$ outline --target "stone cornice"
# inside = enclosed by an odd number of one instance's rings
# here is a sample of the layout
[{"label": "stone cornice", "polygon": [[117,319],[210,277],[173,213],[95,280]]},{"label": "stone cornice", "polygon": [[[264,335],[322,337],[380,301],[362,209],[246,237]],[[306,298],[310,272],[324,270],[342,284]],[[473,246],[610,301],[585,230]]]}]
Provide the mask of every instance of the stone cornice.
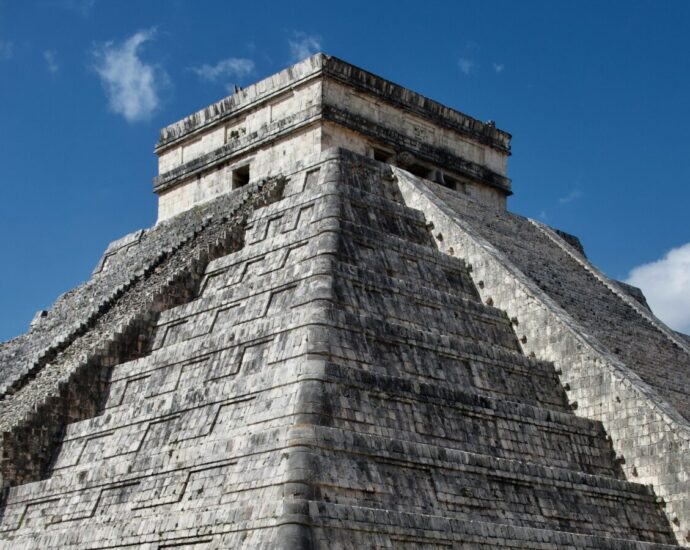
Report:
[{"label": "stone cornice", "polygon": [[155,147],[155,151],[158,155],[175,144],[188,138],[221,121],[241,113],[255,108],[268,101],[272,100],[286,91],[315,78],[321,74],[321,60],[318,54],[263,80],[258,82],[201,110],[186,117],[179,121],[161,129],[158,143]]},{"label": "stone cornice", "polygon": [[426,97],[418,93],[359,68],[334,57],[328,57],[322,71],[327,76],[357,90],[376,96],[380,99],[402,110],[411,112],[421,117],[431,121],[436,125],[445,127],[467,136],[473,140],[482,143],[510,155],[510,146],[511,134],[496,128],[492,125],[484,123],[465,114]]},{"label": "stone cornice", "polygon": [[470,179],[500,190],[508,195],[512,194],[510,179],[490,170],[485,167],[457,156],[443,149],[437,148],[380,125],[363,117],[330,105],[316,105],[265,126],[260,132],[253,132],[232,141],[211,152],[205,154],[154,178],[154,192],[161,193],[177,186],[195,175],[212,169],[225,162],[290,134],[297,130],[319,121],[328,121],[354,131],[383,143],[388,144],[398,152],[407,151],[421,159],[436,165],[443,166]]},{"label": "stone cornice", "polygon": [[198,133],[208,127],[272,99],[289,89],[320,76],[330,78],[345,85],[372,95],[401,109],[430,120],[433,124],[442,126],[510,155],[510,134],[403,87],[336,58],[319,53],[281,72],[248,87],[241,91],[162,129],[155,150],[159,154],[180,141]]}]

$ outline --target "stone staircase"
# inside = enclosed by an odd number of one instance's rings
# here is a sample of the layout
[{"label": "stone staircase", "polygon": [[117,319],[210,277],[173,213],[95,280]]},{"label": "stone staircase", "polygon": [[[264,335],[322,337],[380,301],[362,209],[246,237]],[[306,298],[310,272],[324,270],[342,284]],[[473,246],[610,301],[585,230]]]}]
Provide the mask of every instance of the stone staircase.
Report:
[{"label": "stone staircase", "polygon": [[675,344],[666,335],[647,319],[643,318],[591,272],[584,269],[577,259],[554,243],[538,225],[519,215],[487,208],[431,182],[429,187],[451,208],[475,230],[496,247],[584,327],[644,380],[662,394],[685,419],[690,421],[690,382],[687,375],[690,364],[690,355],[686,350]]},{"label": "stone staircase", "polygon": [[439,252],[422,213],[404,206],[385,165],[350,154],[332,151],[290,175],[282,200],[255,211],[249,219],[242,249],[209,262],[195,298],[161,313],[147,355],[113,366],[98,415],[66,425],[46,478],[9,489],[0,521],[0,548],[323,548],[555,548],[658,549],[676,546],[672,528],[650,487],[626,481],[601,424],[574,415],[553,365],[524,355],[510,319],[503,311],[482,303],[460,249],[452,256]]}]

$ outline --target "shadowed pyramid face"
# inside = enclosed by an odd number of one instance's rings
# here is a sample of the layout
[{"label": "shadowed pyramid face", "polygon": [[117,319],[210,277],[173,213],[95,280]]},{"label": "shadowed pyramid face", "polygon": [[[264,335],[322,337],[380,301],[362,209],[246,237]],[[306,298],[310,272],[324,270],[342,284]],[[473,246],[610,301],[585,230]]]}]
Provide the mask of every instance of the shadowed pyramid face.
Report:
[{"label": "shadowed pyramid face", "polygon": [[[672,543],[669,524],[648,488],[625,482],[600,424],[573,415],[552,364],[524,356],[506,313],[483,304],[464,259],[441,252],[423,214],[406,206],[389,166],[342,151],[332,151],[313,159],[291,175],[280,200],[252,212],[244,226],[239,245],[203,264],[193,297],[159,314],[141,357],[112,366],[98,414],[67,425],[44,480],[12,488],[4,508],[0,546],[85,548],[148,544],[206,548],[265,547],[297,548],[430,547],[472,543],[478,548],[538,548],[568,544],[583,548],[639,548],[637,541]],[[175,231],[175,219],[157,229]]]}]

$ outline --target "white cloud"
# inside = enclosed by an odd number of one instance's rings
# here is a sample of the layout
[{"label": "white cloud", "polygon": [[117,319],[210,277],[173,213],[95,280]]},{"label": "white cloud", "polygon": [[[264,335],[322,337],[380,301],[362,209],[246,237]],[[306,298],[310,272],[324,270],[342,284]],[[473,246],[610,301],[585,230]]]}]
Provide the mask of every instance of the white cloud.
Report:
[{"label": "white cloud", "polygon": [[59,69],[59,65],[57,62],[57,52],[53,50],[47,50],[43,52],[43,56],[46,62],[48,70],[51,74],[57,73]]},{"label": "white cloud", "polygon": [[190,68],[203,80],[214,82],[221,79],[236,78],[241,78],[249,75],[253,73],[255,69],[255,64],[253,60],[244,58],[237,58],[231,57],[219,61],[214,65],[205,64],[198,67]]},{"label": "white cloud", "polygon": [[690,334],[690,243],[671,250],[660,260],[633,268],[625,282],[642,289],[650,306],[656,315],[674,330]]},{"label": "white cloud", "polygon": [[473,72],[476,66],[475,62],[469,59],[462,57],[458,59],[458,66],[462,72],[466,75],[468,75]]},{"label": "white cloud", "polygon": [[306,34],[301,32],[294,33],[293,38],[288,40],[291,57],[291,61],[296,62],[306,58],[320,51],[322,47],[320,37]]},{"label": "white cloud", "polygon": [[575,189],[565,196],[558,199],[559,204],[567,204],[572,202],[582,197],[582,193],[579,189]]},{"label": "white cloud", "polygon": [[120,45],[109,41],[94,51],[96,62],[94,68],[99,75],[107,95],[110,109],[114,112],[123,116],[127,121],[132,122],[149,119],[160,106],[160,92],[170,82],[163,68],[144,62],[139,55],[140,46],[154,38],[155,30],[138,31]]},{"label": "white cloud", "polygon": [[500,73],[504,71],[505,67],[506,66],[502,63],[498,63],[494,62],[492,65],[494,70],[496,73]]},{"label": "white cloud", "polygon": [[13,57],[14,46],[12,42],[4,41],[0,41],[0,60],[7,60]]}]

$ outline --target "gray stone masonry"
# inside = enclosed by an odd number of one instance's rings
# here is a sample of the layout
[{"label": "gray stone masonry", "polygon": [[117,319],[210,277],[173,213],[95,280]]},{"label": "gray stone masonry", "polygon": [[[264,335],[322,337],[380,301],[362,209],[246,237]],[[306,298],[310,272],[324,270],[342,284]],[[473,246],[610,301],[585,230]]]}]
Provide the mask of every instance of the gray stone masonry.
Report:
[{"label": "gray stone masonry", "polygon": [[690,544],[690,429],[689,422],[690,358],[686,340],[666,327],[641,304],[630,297],[615,282],[605,278],[583,256],[548,228],[514,214],[488,209],[470,199],[395,169],[406,203],[423,211],[434,227],[433,232],[441,249],[450,254],[460,254],[470,262],[483,299],[505,310],[514,321],[522,349],[529,355],[555,363],[570,401],[580,415],[602,422],[612,440],[626,478],[651,485],[663,500],[678,540],[686,546]]},{"label": "gray stone masonry", "polygon": [[154,190],[158,196],[158,220],[164,220],[233,190],[247,180],[282,174],[303,158],[334,147],[340,147],[381,160],[394,158],[415,173],[430,175],[499,208],[505,208],[506,197],[512,193],[510,180],[506,175],[511,136],[490,122],[482,122],[334,57],[318,53],[281,72],[254,84],[163,129],[156,150],[159,160],[159,173],[154,179]]},{"label": "gray stone masonry", "polygon": [[[56,441],[60,436],[65,424],[95,414],[106,388],[107,371],[114,365],[148,352],[157,314],[177,303],[188,301],[195,293],[205,263],[215,255],[241,246],[243,235],[242,226],[251,209],[276,198],[282,185],[280,180],[258,183],[231,208],[214,212],[212,208],[206,213],[197,233],[185,244],[143,274],[107,308],[102,308],[89,330],[77,332],[71,342],[54,355],[50,363],[39,364],[40,369],[24,373],[0,403],[0,429],[3,435],[0,468],[2,486],[40,479],[49,465]],[[180,217],[178,227],[173,229],[184,228],[184,219]]]},{"label": "gray stone masonry", "polygon": [[112,242],[87,281],[35,315],[27,333],[0,346],[0,549],[214,549],[243,548],[299,550],[376,548],[662,550],[690,544],[690,336],[675,333],[653,316],[640,290],[608,278],[589,263],[579,238],[505,211],[512,184],[506,173],[511,137],[490,121],[482,122],[331,56],[317,54],[163,129],[158,144],[158,224]]},{"label": "gray stone masonry", "polygon": [[[523,343],[529,320],[501,303],[501,291],[515,292],[516,285],[539,289],[492,247],[499,287],[484,273],[478,250],[489,244],[463,230],[452,209],[423,181],[407,173],[340,148],[305,158],[279,177],[244,187],[111,245],[88,285],[110,276],[108,264],[120,266],[114,280],[131,280],[115,297],[105,282],[95,299],[106,304],[83,329],[53,334],[49,320],[60,313],[71,328],[90,310],[75,294],[63,297],[25,338],[9,343],[4,352],[24,363],[6,370],[4,399],[0,404],[4,497],[0,514],[0,548],[266,548],[313,549],[406,548],[659,550],[678,546],[672,522],[644,473],[633,476],[606,432],[624,437],[609,416],[594,420],[598,397],[587,400],[579,355],[565,362],[545,340],[543,353]],[[176,243],[162,256],[151,240],[146,259],[135,251],[151,239]],[[657,391],[639,395],[637,405],[654,411]],[[603,378],[621,362],[610,367],[603,356],[590,366]],[[621,397],[629,400],[643,380],[635,379]],[[563,330],[557,318],[551,330],[581,331],[574,320]],[[550,300],[542,289],[525,300]]]},{"label": "gray stone masonry", "polygon": [[[38,316],[28,333],[0,345],[0,363],[2,370],[0,377],[0,398],[12,393],[26,377],[51,361],[54,356],[68,345],[78,336],[85,333],[98,318],[128,289],[143,278],[205,227],[207,221],[204,216],[210,214],[214,209],[207,209],[203,217],[198,209],[189,211],[168,222],[157,225],[150,229],[138,231],[111,243],[96,267],[91,278],[87,282],[60,296],[51,309]],[[216,210],[221,204],[226,209],[231,205],[240,203],[242,199],[236,194],[229,203],[227,197],[216,205]],[[241,189],[242,194],[253,193],[254,186]]]}]

